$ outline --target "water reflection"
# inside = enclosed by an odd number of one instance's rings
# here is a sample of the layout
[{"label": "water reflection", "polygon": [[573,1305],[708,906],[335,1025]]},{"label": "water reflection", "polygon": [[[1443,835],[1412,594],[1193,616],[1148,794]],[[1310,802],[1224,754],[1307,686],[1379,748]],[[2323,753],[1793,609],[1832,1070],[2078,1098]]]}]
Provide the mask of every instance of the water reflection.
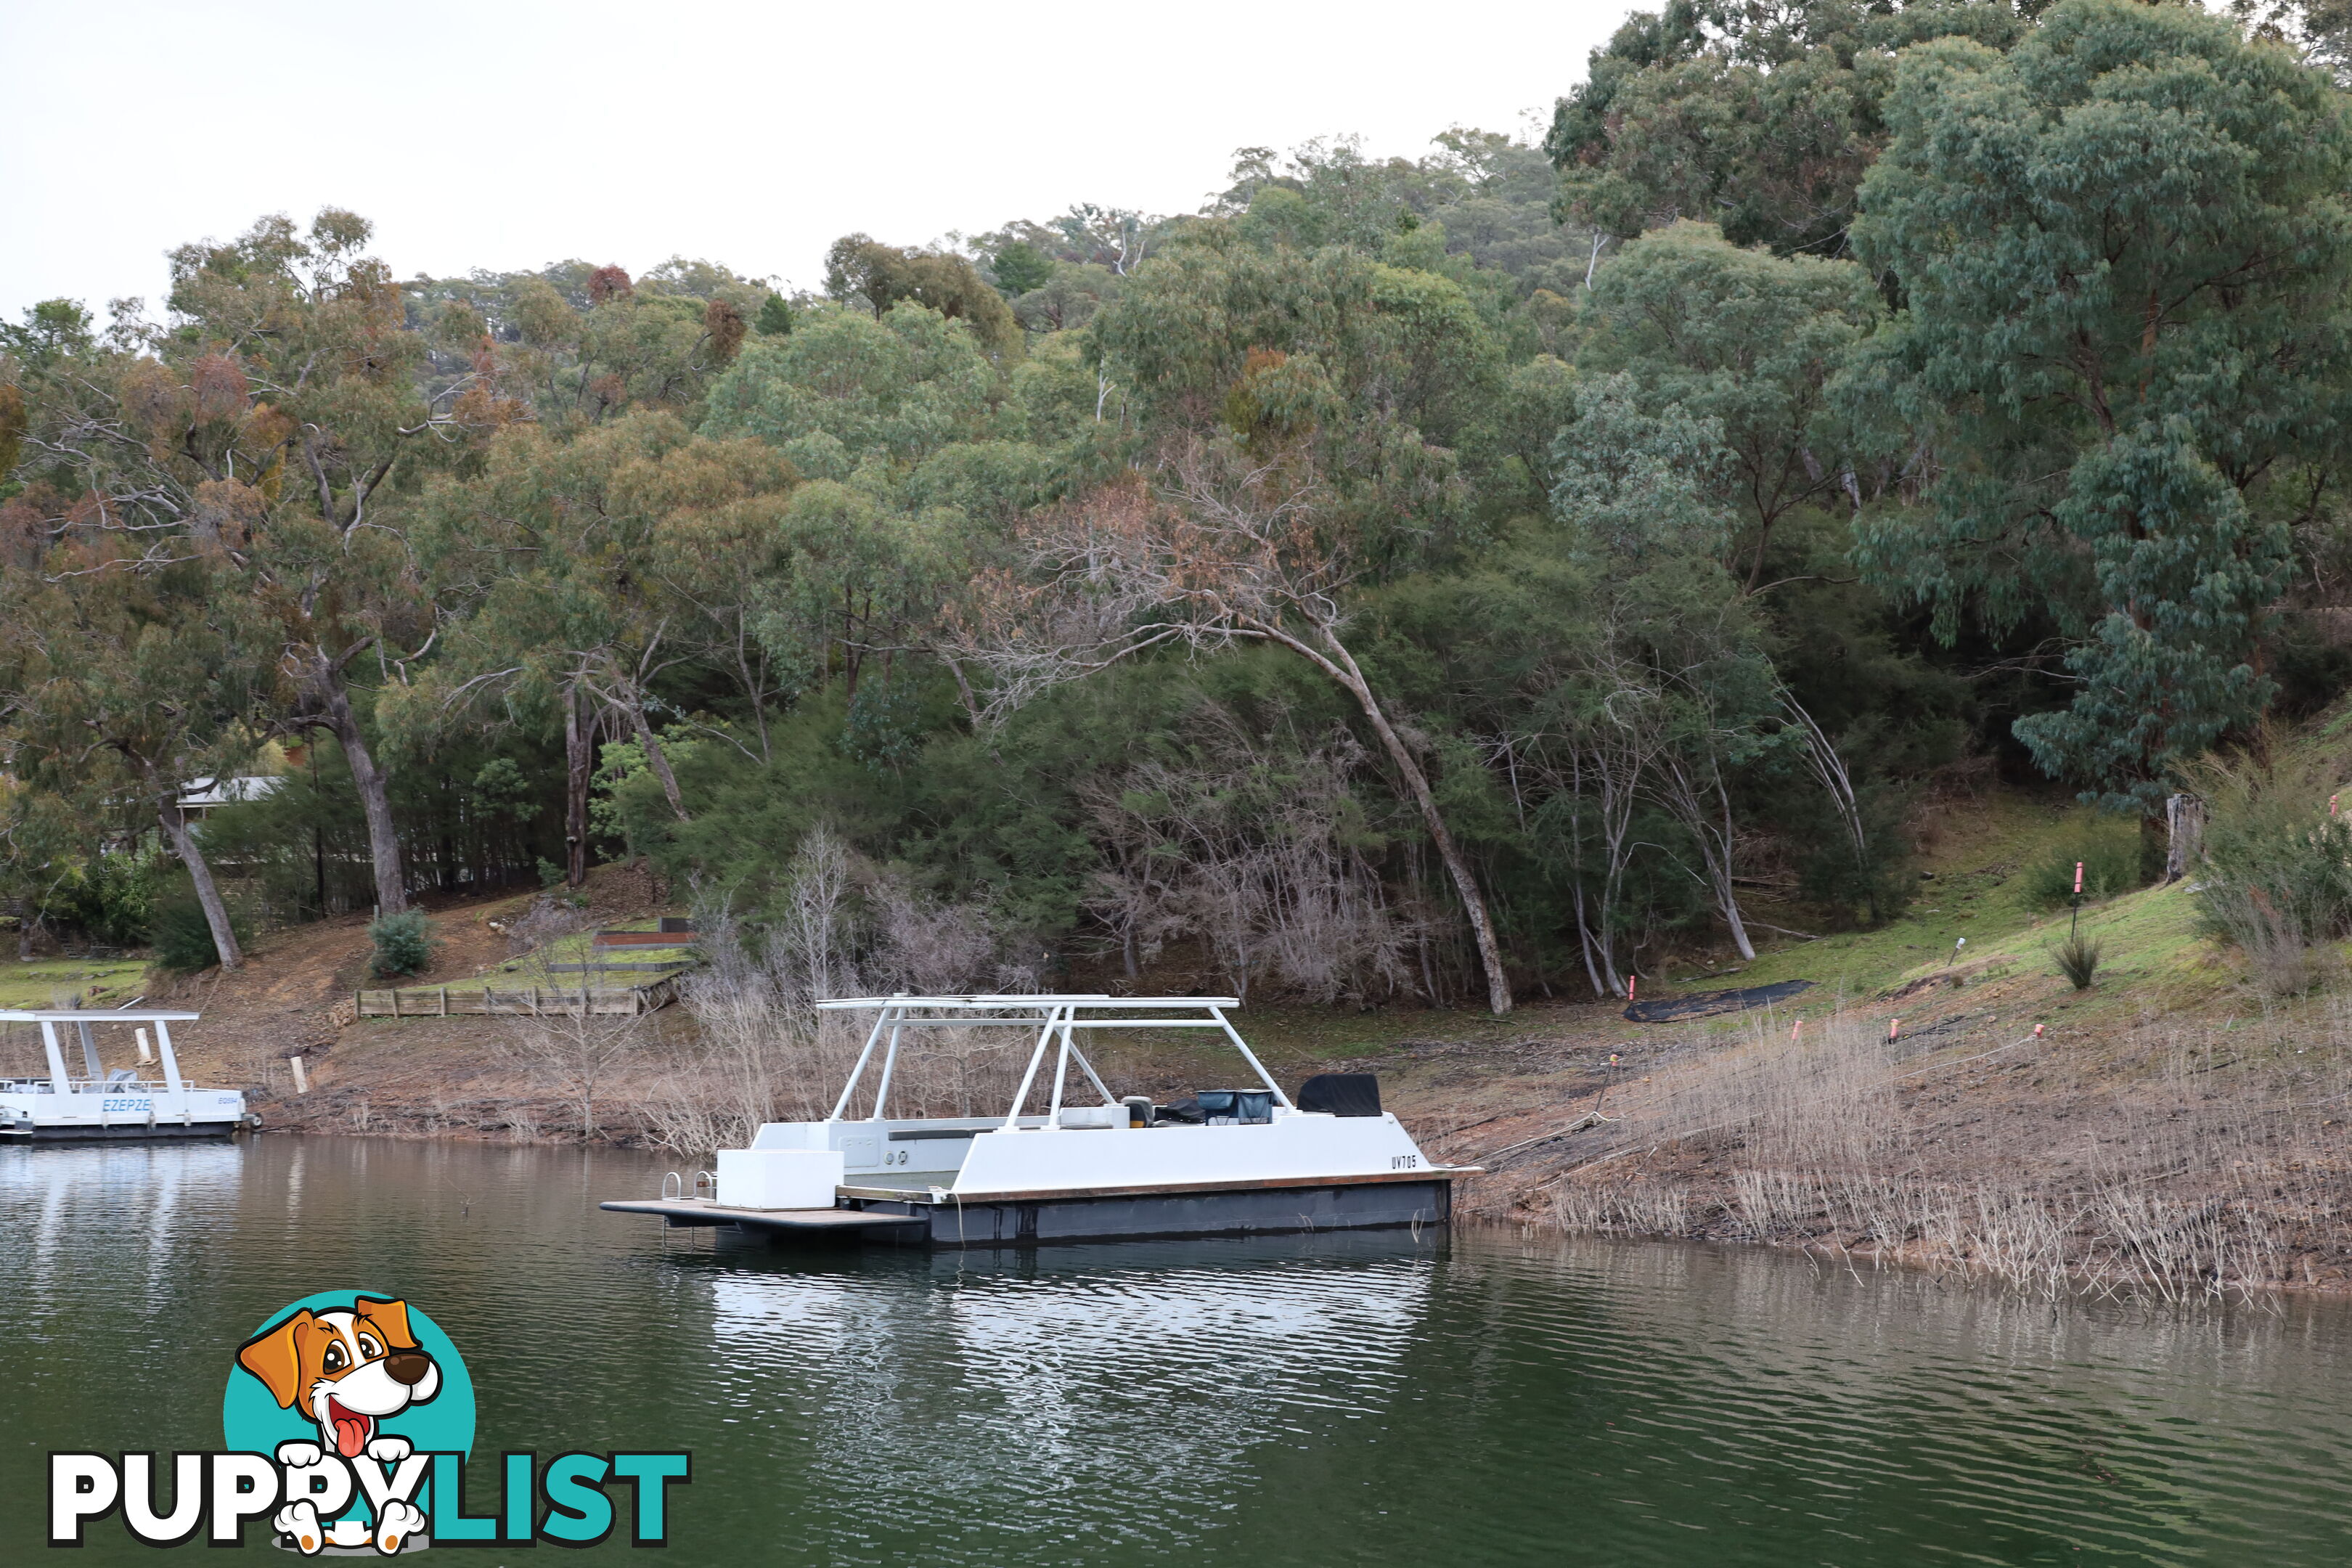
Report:
[{"label": "water reflection", "polygon": [[[1450,1239],[1395,1233],[974,1254],[790,1249],[597,1214],[595,1196],[652,1188],[658,1166],[621,1153],[267,1137],[248,1146],[0,1150],[0,1372],[17,1442],[0,1446],[0,1488],[37,1498],[47,1447],[201,1447],[214,1441],[229,1346],[285,1300],[335,1285],[394,1289],[426,1306],[460,1343],[479,1387],[486,1447],[690,1447],[696,1479],[680,1500],[670,1563],[1389,1563],[1907,1564],[1928,1562],[2336,1564],[2352,1558],[2352,1398],[2343,1365],[2352,1323],[2334,1302],[2184,1314],[2040,1302],[1759,1252],[1464,1233]],[[150,1563],[146,1550],[99,1530],[86,1559]],[[37,1519],[0,1510],[0,1554],[32,1544]]]},{"label": "water reflection", "polygon": [[200,1227],[236,1204],[245,1177],[241,1152],[226,1141],[97,1145],[0,1151],[0,1210],[15,1221],[0,1249],[28,1247],[28,1285],[38,1286],[78,1264],[88,1236],[96,1231],[113,1238],[149,1295],[170,1289],[171,1261],[181,1253],[190,1226]]},{"label": "water reflection", "polygon": [[1424,1332],[1436,1257],[1433,1242],[1381,1233],[1320,1240],[1069,1247],[1032,1253],[904,1255],[851,1273],[762,1269],[757,1253],[738,1254],[745,1267],[712,1280],[713,1331],[723,1353],[746,1364],[794,1365],[818,1374],[808,1396],[818,1481],[843,1496],[866,1483],[877,1457],[921,1456],[927,1492],[948,1516],[979,1519],[1018,1498],[1026,1528],[1117,1538],[1165,1514],[1170,1499],[1195,1498],[1208,1507],[1250,1485],[1250,1454],[1331,1412],[1357,1416],[1384,1410],[1413,1338]]}]

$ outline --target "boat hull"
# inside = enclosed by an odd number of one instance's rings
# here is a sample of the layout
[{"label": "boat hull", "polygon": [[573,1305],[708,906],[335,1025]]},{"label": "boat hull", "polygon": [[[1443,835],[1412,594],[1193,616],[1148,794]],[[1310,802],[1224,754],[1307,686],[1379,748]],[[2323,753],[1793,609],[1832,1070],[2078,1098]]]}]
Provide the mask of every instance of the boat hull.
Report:
[{"label": "boat hull", "polygon": [[934,1204],[862,1198],[850,1200],[865,1211],[922,1217],[928,1225],[863,1232],[865,1239],[887,1245],[923,1245],[939,1248],[1020,1247],[1075,1242],[1291,1234],[1341,1230],[1440,1226],[1451,1221],[1451,1181],[1441,1177],[1415,1181],[1331,1182],[1176,1193],[1024,1196]]},{"label": "boat hull", "polygon": [[0,1143],[96,1142],[140,1142],[156,1141],[226,1140],[235,1136],[247,1125],[243,1120],[221,1121],[180,1122],[95,1124],[84,1123],[37,1124],[0,1127]]},{"label": "boat hull", "polygon": [[1021,1194],[945,1202],[845,1191],[842,1207],[813,1210],[749,1210],[694,1198],[604,1201],[600,1206],[610,1211],[660,1216],[671,1228],[723,1226],[802,1242],[830,1241],[950,1249],[1025,1247],[1067,1243],[1317,1233],[1325,1231],[1442,1226],[1451,1218],[1451,1181],[1448,1175],[1425,1175],[1408,1180],[1313,1180],[1168,1191]]}]

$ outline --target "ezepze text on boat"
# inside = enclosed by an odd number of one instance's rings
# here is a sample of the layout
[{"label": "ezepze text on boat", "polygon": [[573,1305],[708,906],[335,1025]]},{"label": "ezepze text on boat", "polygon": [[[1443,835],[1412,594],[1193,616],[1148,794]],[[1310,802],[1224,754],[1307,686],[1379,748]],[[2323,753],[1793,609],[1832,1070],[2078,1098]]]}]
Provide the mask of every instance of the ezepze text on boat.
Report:
[{"label": "ezepze text on boat", "polygon": [[[31,1142],[225,1137],[260,1122],[247,1110],[242,1090],[199,1088],[183,1079],[170,1033],[172,1025],[197,1020],[193,1011],[56,1010],[0,1010],[0,1024],[30,1023],[38,1026],[48,1076],[0,1078],[0,1141]],[[95,1028],[135,1029],[141,1067],[104,1068]],[[59,1033],[68,1025],[75,1028],[83,1070],[79,1078],[68,1073]],[[142,1076],[150,1054],[146,1034],[152,1026],[161,1079]],[[126,1055],[131,1041],[121,1042]]]},{"label": "ezepze text on boat", "polygon": [[[1096,994],[875,997],[819,1003],[827,1011],[874,1011],[876,1019],[832,1113],[823,1121],[763,1124],[747,1149],[721,1150],[692,1196],[674,1176],[659,1199],[605,1201],[604,1209],[660,1216],[671,1226],[733,1226],[778,1237],[832,1234],[887,1244],[963,1247],[1444,1225],[1450,1218],[1452,1181],[1476,1169],[1433,1163],[1392,1114],[1383,1113],[1371,1075],[1327,1073],[1308,1079],[1293,1103],[1225,1016],[1235,997],[1118,998]],[[1007,1113],[974,1118],[890,1118],[890,1085],[907,1032],[947,1028],[1022,1028],[1036,1037]],[[1200,1092],[1170,1107],[1111,1093],[1075,1037],[1086,1029],[1221,1030],[1260,1087]],[[849,1112],[878,1050],[880,1062],[868,1115],[853,1121]],[[1102,1103],[1065,1105],[1073,1066]],[[1046,1107],[1043,1113],[1023,1113],[1051,1053]]]}]

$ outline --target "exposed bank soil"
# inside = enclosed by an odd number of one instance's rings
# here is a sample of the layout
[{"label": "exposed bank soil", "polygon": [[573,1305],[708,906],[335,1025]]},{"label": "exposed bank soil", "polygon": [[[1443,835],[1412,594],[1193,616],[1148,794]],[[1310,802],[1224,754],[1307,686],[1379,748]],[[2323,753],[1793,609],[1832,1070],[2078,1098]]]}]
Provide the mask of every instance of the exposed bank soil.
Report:
[{"label": "exposed bank soil", "polygon": [[[284,1130],[387,1132],[534,1131],[562,1114],[509,1048],[516,1025],[507,1018],[351,1021],[350,1001],[355,989],[388,984],[373,976],[367,915],[351,915],[268,933],[254,943],[239,971],[212,970],[154,988],[147,1003],[200,1012],[203,1019],[173,1032],[189,1075],[244,1085],[269,1127]],[[475,900],[426,896],[419,901],[434,925],[431,965],[399,984],[420,987],[478,980],[515,956],[502,927],[525,911],[540,895],[523,892]],[[665,887],[638,866],[597,868],[574,918],[585,924],[612,925],[668,911]],[[288,1058],[302,1056],[312,1092],[297,1096]],[[675,1022],[662,1017],[653,1026],[656,1039]]]},{"label": "exposed bank soil", "polygon": [[[1537,1002],[1499,1021],[1474,1013],[1249,1009],[1245,1032],[1286,1085],[1324,1067],[1380,1072],[1386,1100],[1434,1156],[1486,1168],[1457,1191],[1465,1213],[1545,1227],[1769,1242],[1997,1273],[2046,1289],[2064,1276],[2169,1294],[2273,1284],[2342,1289],[2352,1278],[2352,1069],[2335,1043],[2346,1033],[2340,1003],[2270,1004],[2226,974],[2204,976],[2193,999],[2151,988],[2075,994],[2045,965],[2006,955],[1895,980],[1864,996],[1810,992],[1791,1008],[1656,1024],[1628,1022],[1618,1005]],[[335,1006],[367,978],[365,921],[354,917],[272,935],[237,974],[203,974],[158,997],[205,1014],[181,1036],[193,1071],[247,1086],[270,1127],[310,1131],[534,1140],[578,1137],[581,1109],[515,1048],[524,1020],[491,1016],[338,1022]],[[597,1087],[597,1137],[626,1143],[647,1137],[633,1105],[692,1044],[693,1020],[676,1006],[646,1019],[640,1051]],[[467,982],[510,958],[501,922],[523,911],[532,895],[430,906],[443,941],[420,984]],[[1166,1097],[1231,1076],[1184,1041],[1159,1048],[1106,1041],[1102,1065],[1122,1089]],[[663,890],[640,871],[599,871],[585,916],[600,925],[662,912]],[[301,1054],[312,1090],[294,1095],[286,1058]]]}]

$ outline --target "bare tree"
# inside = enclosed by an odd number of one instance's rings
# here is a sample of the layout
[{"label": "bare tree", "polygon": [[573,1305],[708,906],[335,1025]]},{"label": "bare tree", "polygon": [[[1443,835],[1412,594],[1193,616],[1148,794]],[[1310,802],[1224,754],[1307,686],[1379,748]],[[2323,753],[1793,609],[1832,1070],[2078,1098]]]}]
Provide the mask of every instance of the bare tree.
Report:
[{"label": "bare tree", "polygon": [[[1580,950],[1596,995],[1623,995],[1628,987],[1614,948],[1628,874],[1643,844],[1635,833],[1635,815],[1665,743],[1662,694],[1654,670],[1631,652],[1616,616],[1606,613],[1586,636],[1545,659],[1527,674],[1531,688],[1522,731],[1511,737],[1513,767],[1528,772],[1542,802],[1534,815],[1536,826],[1566,843]],[[1598,851],[1599,867],[1587,868],[1588,847]]]},{"label": "bare tree", "polygon": [[959,652],[991,669],[998,679],[991,710],[998,715],[1049,687],[1163,647],[1206,652],[1246,641],[1281,647],[1304,658],[1355,700],[1416,806],[1471,924],[1495,1015],[1508,1014],[1514,999],[1482,889],[1437,806],[1426,772],[1396,729],[1344,638],[1348,621],[1342,602],[1359,570],[1320,482],[1293,458],[1254,459],[1228,445],[1184,438],[1167,450],[1160,494],[1139,479],[1106,486],[1078,502],[1039,515],[1025,540],[1032,574],[1025,582],[1001,575],[976,584]]},{"label": "bare tree", "polygon": [[1868,835],[1849,770],[1828,735],[1790,691],[1784,689],[1779,694],[1782,705],[1795,720],[1806,743],[1805,758],[1809,770],[1826,793],[1846,833],[1857,867],[1866,868],[1871,862]]},{"label": "bare tree", "polygon": [[543,990],[548,997],[509,1041],[509,1050],[579,1107],[581,1139],[592,1141],[596,1131],[595,1108],[599,1096],[622,1076],[641,1052],[645,1032],[644,1020],[637,1016],[600,1014],[594,1010],[591,977],[582,976],[576,987],[535,987],[535,995]]},{"label": "bare tree", "polygon": [[1147,760],[1112,779],[1091,780],[1080,789],[1117,869],[1101,874],[1092,905],[1118,926],[1130,955],[1190,934],[1214,952],[1234,994],[1246,997],[1254,979],[1268,974],[1297,993],[1323,1002],[1392,995],[1409,978],[1405,953],[1421,933],[1419,922],[1391,907],[1380,878],[1348,841],[1349,777],[1365,760],[1360,743],[1346,730],[1274,757],[1228,713],[1213,708],[1193,765]]},{"label": "bare tree", "polygon": [[[572,948],[563,939],[584,932],[593,923],[585,912],[553,899],[541,899],[520,917],[508,933],[509,948],[529,958],[523,968],[530,978],[535,1009],[505,1042],[509,1054],[579,1106],[581,1136],[584,1142],[595,1137],[595,1103],[640,1054],[645,1030],[643,1019],[634,1015],[605,1015],[595,1012],[595,992],[601,988],[592,955],[577,973],[556,966],[555,958]],[[585,957],[596,951],[590,946],[579,949]]]}]

